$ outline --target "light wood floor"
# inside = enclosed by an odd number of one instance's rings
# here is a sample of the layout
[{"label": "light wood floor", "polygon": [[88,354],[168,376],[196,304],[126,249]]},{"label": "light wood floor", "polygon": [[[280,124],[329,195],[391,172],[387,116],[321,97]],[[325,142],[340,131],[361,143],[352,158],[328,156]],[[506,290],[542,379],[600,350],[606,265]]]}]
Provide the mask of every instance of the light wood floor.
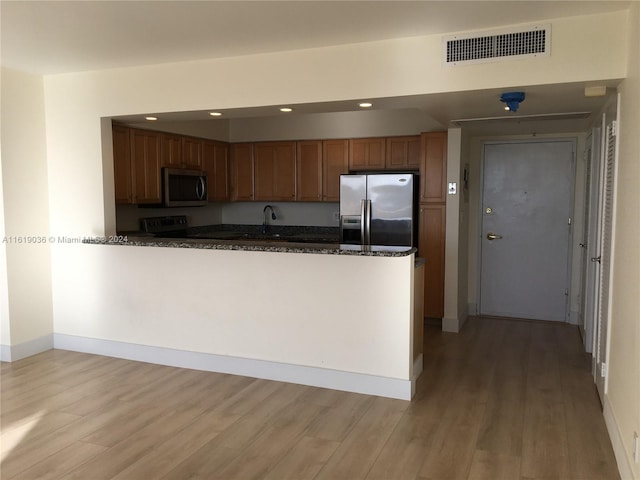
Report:
[{"label": "light wood floor", "polygon": [[589,360],[582,350],[576,327],[544,323],[471,318],[461,334],[443,334],[433,327],[425,328],[425,366],[414,401],[409,402],[228,375],[181,369],[56,350],[2,366],[1,445],[3,458],[0,473],[1,480],[18,479],[270,479],[383,479],[388,480],[501,479],[594,480],[619,478],[590,371]]}]

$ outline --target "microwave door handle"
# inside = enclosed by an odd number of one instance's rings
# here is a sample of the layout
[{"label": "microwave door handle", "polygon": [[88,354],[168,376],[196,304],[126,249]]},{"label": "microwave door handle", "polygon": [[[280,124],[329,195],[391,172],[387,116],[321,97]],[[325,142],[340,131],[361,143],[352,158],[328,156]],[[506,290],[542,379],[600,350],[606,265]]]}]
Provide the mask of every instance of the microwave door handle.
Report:
[{"label": "microwave door handle", "polygon": [[197,182],[196,185],[196,196],[199,200],[203,200],[204,198],[205,189],[205,185],[203,177],[199,177]]}]

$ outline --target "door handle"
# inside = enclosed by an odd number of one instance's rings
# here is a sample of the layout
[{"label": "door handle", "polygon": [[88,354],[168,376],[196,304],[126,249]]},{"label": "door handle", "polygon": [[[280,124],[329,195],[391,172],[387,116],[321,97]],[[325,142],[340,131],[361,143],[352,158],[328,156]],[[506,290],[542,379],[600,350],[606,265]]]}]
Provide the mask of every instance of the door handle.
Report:
[{"label": "door handle", "polygon": [[489,232],[486,237],[488,240],[502,239],[503,238],[502,235],[496,234]]}]

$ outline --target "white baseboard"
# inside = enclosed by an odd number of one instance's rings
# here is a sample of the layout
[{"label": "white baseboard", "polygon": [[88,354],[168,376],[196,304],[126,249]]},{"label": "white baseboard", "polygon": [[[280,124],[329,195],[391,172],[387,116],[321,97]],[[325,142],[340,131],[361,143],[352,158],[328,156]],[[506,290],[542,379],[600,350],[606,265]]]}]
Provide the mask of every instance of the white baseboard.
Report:
[{"label": "white baseboard", "polygon": [[567,323],[574,325],[579,325],[580,323],[580,312],[571,310],[569,313],[569,322]]},{"label": "white baseboard", "polygon": [[0,361],[7,362],[13,362],[52,349],[54,344],[53,335],[45,335],[45,336],[34,339],[15,345],[0,345]]},{"label": "white baseboard", "polygon": [[357,373],[275,362],[165,348],[60,334],[53,334],[53,348],[127,359],[170,366],[259,378],[293,383],[404,400],[411,400],[414,380],[404,380]]},{"label": "white baseboard", "polygon": [[603,413],[607,429],[612,445],[618,468],[619,473],[622,480],[632,480],[634,479],[632,467],[630,461],[625,452],[623,440],[610,404],[607,397],[605,396],[603,408]]},{"label": "white baseboard", "polygon": [[459,333],[460,329],[459,320],[456,318],[446,318],[446,317],[442,319],[442,331],[447,332],[455,333]]}]

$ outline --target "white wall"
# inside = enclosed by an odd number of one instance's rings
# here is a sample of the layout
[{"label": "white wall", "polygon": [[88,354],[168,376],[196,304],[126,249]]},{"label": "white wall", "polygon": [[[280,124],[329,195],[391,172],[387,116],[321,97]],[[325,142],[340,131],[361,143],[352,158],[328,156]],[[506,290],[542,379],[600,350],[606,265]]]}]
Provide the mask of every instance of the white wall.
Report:
[{"label": "white wall", "polygon": [[397,110],[365,110],[361,111],[311,114],[291,116],[281,115],[274,117],[268,117],[237,119],[231,120],[230,141],[235,142],[281,140],[296,140],[325,139],[405,135],[415,135],[428,131],[444,130],[446,126],[440,124],[423,112],[417,109],[399,109]]},{"label": "white wall", "polygon": [[[459,287],[461,283],[466,283],[466,279],[460,277],[459,272],[460,226],[461,192],[459,191],[454,195],[447,195],[446,218],[445,263],[444,308],[444,316],[442,324],[443,331],[457,332],[462,328],[466,315],[458,310],[458,302]],[[460,182],[461,151],[462,133],[461,128],[451,128],[448,132],[447,173],[447,183],[454,182],[459,186]]]},{"label": "white wall", "polygon": [[[56,319],[56,336],[80,350],[100,339],[115,347],[112,354],[126,343],[129,352],[144,351],[144,346],[158,347],[171,356],[177,351],[228,357],[230,362],[246,359],[270,363],[277,379],[278,365],[325,370],[331,387],[331,378],[344,373],[369,376],[384,385],[388,378],[409,386],[412,375],[412,341],[414,256],[384,257],[233,251],[132,246],[60,245],[57,257],[66,256],[67,269],[59,269],[55,291],[58,302],[77,306]],[[358,384],[347,387],[358,391]],[[353,287],[358,284],[359,298]],[[164,362],[160,354],[155,361]]]},{"label": "white wall", "polygon": [[628,76],[622,83],[619,90],[622,97],[620,120],[615,231],[614,230],[612,292],[611,303],[608,388],[605,398],[605,416],[616,454],[622,477],[640,479],[640,465],[632,460],[633,432],[640,434],[640,253],[638,247],[640,236],[640,190],[639,186],[640,172],[640,54],[640,3],[633,2],[629,19],[629,35]]},{"label": "white wall", "polygon": [[180,215],[186,215],[189,226],[216,225],[222,223],[222,218],[223,204],[217,203],[211,203],[201,207],[156,208],[139,207],[136,205],[119,205],[116,207],[117,217],[117,232],[132,232],[140,230],[140,218]]},{"label": "white wall", "polygon": [[263,208],[268,203],[273,206],[277,217],[276,220],[268,219],[270,225],[286,226],[290,225],[303,226],[315,226],[338,227],[340,222],[334,218],[334,213],[339,213],[339,203],[331,202],[239,202],[223,204],[222,223],[229,224],[259,225],[263,223]]},{"label": "white wall", "polygon": [[230,120],[219,118],[212,118],[207,120],[193,121],[149,122],[121,122],[130,126],[138,128],[156,130],[185,135],[189,135],[197,137],[228,142],[230,137]]},{"label": "white wall", "polygon": [[[9,305],[6,248],[6,243],[2,241],[0,244],[0,361],[10,361],[11,330],[10,326]],[[4,212],[4,201],[2,175],[2,158],[0,149],[0,240],[4,239],[6,235],[5,229]]]},{"label": "white wall", "polygon": [[[45,149],[44,92],[42,77],[2,69],[2,106],[1,115],[3,203],[4,231],[3,238],[10,240],[3,247],[6,253],[6,279],[8,286],[1,295],[8,300],[2,309],[3,331],[3,341],[10,341],[9,346],[24,346],[32,342],[50,344],[53,330],[49,236],[49,210],[47,164]],[[11,354],[13,360],[20,356],[17,350]],[[10,333],[6,331],[9,318]],[[30,347],[23,347],[24,352],[28,351]]]}]

